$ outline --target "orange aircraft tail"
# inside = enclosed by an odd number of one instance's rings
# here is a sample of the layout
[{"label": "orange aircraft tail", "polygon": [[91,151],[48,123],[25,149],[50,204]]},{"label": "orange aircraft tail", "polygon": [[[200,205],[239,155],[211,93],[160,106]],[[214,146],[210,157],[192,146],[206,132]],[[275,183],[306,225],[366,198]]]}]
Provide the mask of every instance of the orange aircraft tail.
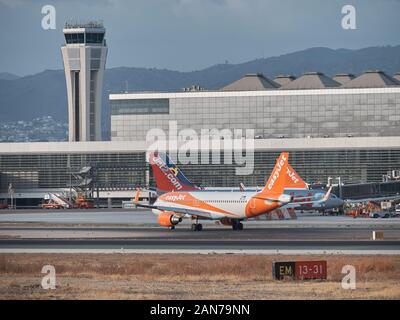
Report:
[{"label": "orange aircraft tail", "polygon": [[282,152],[278,158],[276,162],[275,166],[264,188],[260,193],[262,195],[266,194],[271,195],[271,194],[279,196],[279,195],[283,194],[285,187],[287,187],[287,176],[289,153],[287,152]]},{"label": "orange aircraft tail", "polygon": [[265,186],[260,193],[255,194],[250,200],[246,208],[246,217],[254,217],[263,214],[267,213],[283,205],[292,201],[293,197],[283,193],[286,186],[286,182],[288,178],[287,173],[289,154],[286,152],[282,152],[277,160],[274,168]]},{"label": "orange aircraft tail", "polygon": [[293,189],[308,189],[308,185],[293,168],[290,164],[288,164],[287,169],[287,176],[288,176],[286,184],[286,188]]}]

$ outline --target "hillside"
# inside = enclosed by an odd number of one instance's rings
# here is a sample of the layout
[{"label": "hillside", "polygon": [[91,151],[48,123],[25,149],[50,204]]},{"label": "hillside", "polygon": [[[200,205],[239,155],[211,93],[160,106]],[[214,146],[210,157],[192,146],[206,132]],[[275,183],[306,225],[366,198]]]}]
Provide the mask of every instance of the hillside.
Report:
[{"label": "hillside", "polygon": [[[119,67],[106,70],[103,92],[103,123],[105,131],[109,130],[109,114],[107,97],[109,93],[128,91],[173,91],[196,84],[209,89],[217,89],[239,78],[246,73],[262,73],[271,79],[280,74],[292,74],[298,76],[307,71],[320,71],[330,76],[338,73],[347,72],[359,74],[368,69],[380,69],[391,75],[400,71],[400,45],[398,46],[372,47],[357,50],[341,49],[335,50],[327,48],[312,48],[279,56],[262,59],[258,59],[238,64],[219,64],[199,71],[183,72],[155,69]],[[67,121],[67,107],[65,80],[63,70],[46,70],[37,74],[19,78],[5,73],[0,73],[0,103],[3,121],[27,120],[43,116],[51,116],[58,120]]]}]

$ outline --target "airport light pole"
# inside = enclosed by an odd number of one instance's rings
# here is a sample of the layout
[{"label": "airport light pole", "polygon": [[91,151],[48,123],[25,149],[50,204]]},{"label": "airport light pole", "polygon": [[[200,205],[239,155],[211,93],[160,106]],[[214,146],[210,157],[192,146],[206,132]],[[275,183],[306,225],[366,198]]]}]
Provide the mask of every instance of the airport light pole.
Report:
[{"label": "airport light pole", "polygon": [[342,186],[341,177],[337,177],[336,179],[338,180],[339,192],[339,198],[342,199]]},{"label": "airport light pole", "polygon": [[67,165],[69,176],[69,200],[72,204],[72,172],[71,163],[70,154],[68,154],[67,157]]}]

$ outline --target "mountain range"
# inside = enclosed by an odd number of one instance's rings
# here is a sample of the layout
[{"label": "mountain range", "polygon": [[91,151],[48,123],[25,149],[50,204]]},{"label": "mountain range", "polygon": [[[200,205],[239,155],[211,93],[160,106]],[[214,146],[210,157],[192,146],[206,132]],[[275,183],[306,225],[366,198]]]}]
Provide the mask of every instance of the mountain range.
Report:
[{"label": "mountain range", "polygon": [[[367,70],[376,69],[382,70],[391,75],[400,71],[400,45],[396,46],[371,47],[353,50],[349,49],[333,49],[317,47],[278,56],[254,60],[238,64],[218,64],[199,71],[181,72],[164,69],[148,68],[122,67],[106,69],[103,90],[103,127],[105,131],[109,131],[109,117],[108,94],[129,91],[180,91],[184,88],[193,85],[199,85],[207,89],[217,89],[240,78],[247,73],[262,73],[271,79],[280,74],[300,76],[305,72],[314,71],[319,71],[331,76],[340,73],[351,73],[358,75]],[[67,121],[67,104],[65,79],[63,70],[46,70],[39,73],[23,77],[19,77],[8,73],[0,73],[0,93],[1,121],[27,120],[43,116],[51,116],[55,119],[62,121]]]},{"label": "mountain range", "polygon": [[14,80],[19,78],[18,76],[7,72],[0,72],[0,80]]}]

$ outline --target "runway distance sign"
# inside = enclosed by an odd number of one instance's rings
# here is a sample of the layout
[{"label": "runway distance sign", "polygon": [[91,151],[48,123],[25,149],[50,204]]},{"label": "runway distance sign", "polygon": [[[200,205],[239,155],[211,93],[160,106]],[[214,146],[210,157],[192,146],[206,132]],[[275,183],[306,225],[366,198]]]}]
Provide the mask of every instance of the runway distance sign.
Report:
[{"label": "runway distance sign", "polygon": [[320,279],[324,280],[327,279],[327,262],[325,261],[299,261],[295,262],[295,278],[299,280],[310,279]]},{"label": "runway distance sign", "polygon": [[316,279],[325,280],[327,277],[327,261],[296,261],[294,262],[273,262],[272,270],[273,278],[278,280],[291,279],[301,280]]}]

